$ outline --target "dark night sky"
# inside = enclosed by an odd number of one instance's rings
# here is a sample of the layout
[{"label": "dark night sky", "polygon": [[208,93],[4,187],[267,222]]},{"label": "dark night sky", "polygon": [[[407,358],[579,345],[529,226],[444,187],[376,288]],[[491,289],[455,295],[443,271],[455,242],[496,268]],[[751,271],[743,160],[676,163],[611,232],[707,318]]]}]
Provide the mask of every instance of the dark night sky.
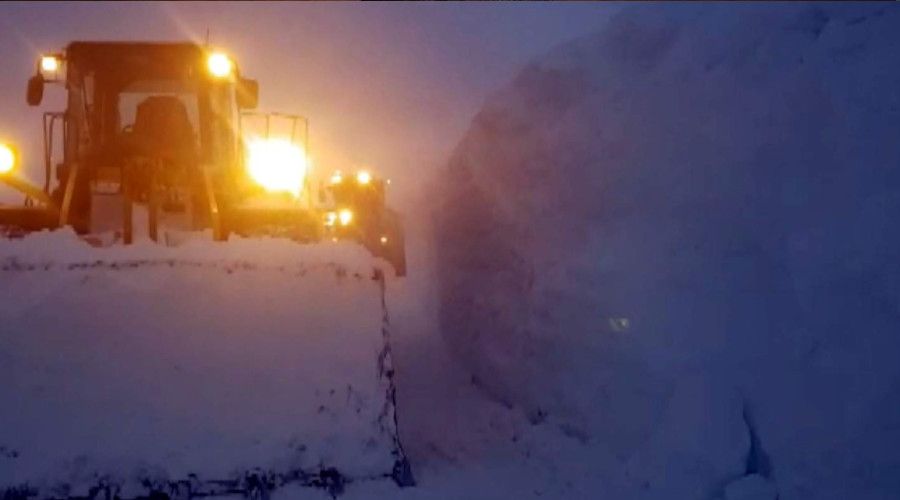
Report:
[{"label": "dark night sky", "polygon": [[[487,95],[510,79],[524,62],[557,44],[601,27],[618,5],[591,3],[543,4],[487,3],[483,4],[329,3],[146,3],[3,3],[0,7],[0,58],[3,62],[0,101],[0,138],[20,145],[28,169],[36,178],[40,159],[40,109],[29,108],[24,101],[24,87],[40,52],[59,50],[74,39],[177,41],[187,39],[203,40],[208,27],[212,44],[224,48],[238,60],[243,73],[261,81],[261,108],[303,114],[311,119],[312,151],[317,168],[329,170],[367,164],[394,177],[407,195],[450,151]],[[41,109],[60,108],[61,100],[47,97]],[[50,88],[46,96],[61,95],[60,89]]]}]

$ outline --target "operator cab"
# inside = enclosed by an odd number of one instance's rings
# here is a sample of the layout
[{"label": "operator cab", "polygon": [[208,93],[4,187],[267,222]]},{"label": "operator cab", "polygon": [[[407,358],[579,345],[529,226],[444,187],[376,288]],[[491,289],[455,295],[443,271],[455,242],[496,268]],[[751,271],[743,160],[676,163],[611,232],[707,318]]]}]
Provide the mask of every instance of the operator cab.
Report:
[{"label": "operator cab", "polygon": [[224,55],[192,43],[72,42],[62,54],[43,57],[28,87],[28,101],[32,106],[40,103],[45,83],[64,83],[67,94],[67,111],[62,117],[62,133],[50,126],[49,135],[62,135],[62,162],[57,165],[58,187],[51,192],[54,203],[67,207],[69,220],[79,232],[100,232],[122,222],[99,223],[110,212],[110,204],[121,203],[115,197],[131,197],[138,202],[146,202],[157,190],[164,199],[163,211],[184,211],[191,207],[192,227],[208,225],[208,207],[203,201],[203,168],[208,169],[218,193],[233,192],[233,185],[226,185],[242,165],[239,111],[256,105],[257,86],[254,81],[241,78],[235,63]]}]

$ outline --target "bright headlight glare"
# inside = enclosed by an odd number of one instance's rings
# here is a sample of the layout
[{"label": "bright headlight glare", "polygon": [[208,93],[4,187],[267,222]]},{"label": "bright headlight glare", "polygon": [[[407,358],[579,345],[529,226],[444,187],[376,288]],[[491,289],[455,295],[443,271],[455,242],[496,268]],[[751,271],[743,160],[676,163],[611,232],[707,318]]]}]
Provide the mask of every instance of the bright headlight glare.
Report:
[{"label": "bright headlight glare", "polygon": [[357,182],[361,184],[367,184],[372,180],[372,176],[371,175],[368,171],[362,170],[357,173]]},{"label": "bright headlight glare", "polygon": [[54,72],[58,71],[60,66],[60,62],[58,58],[54,56],[42,56],[40,64],[41,70],[47,72]]},{"label": "bright headlight glare", "polygon": [[221,78],[227,77],[232,73],[233,67],[233,62],[228,56],[223,53],[217,53],[219,52],[210,54],[207,60],[207,66],[209,71],[214,77]]},{"label": "bright headlight glare", "polygon": [[273,192],[287,192],[299,198],[304,183],[308,168],[307,159],[302,149],[287,139],[270,139],[259,138],[248,141],[247,151],[247,172],[253,181],[268,191]]},{"label": "bright headlight glare", "polygon": [[10,172],[14,169],[16,162],[16,155],[12,147],[5,144],[0,143],[0,176]]},{"label": "bright headlight glare", "polygon": [[343,209],[338,212],[338,217],[340,222],[342,226],[347,226],[352,222],[353,218],[353,212],[348,209]]},{"label": "bright headlight glare", "polygon": [[343,177],[341,173],[340,172],[336,172],[331,176],[330,181],[330,183],[335,185],[339,184],[343,181]]}]

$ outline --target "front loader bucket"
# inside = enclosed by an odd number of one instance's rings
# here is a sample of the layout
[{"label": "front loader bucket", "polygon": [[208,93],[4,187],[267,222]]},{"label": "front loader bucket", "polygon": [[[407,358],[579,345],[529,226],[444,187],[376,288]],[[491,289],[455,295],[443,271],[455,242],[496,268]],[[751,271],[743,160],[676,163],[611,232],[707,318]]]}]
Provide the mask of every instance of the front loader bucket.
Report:
[{"label": "front loader bucket", "polygon": [[176,250],[149,244],[107,249],[89,248],[72,235],[63,232],[38,234],[0,246],[0,498],[190,498],[240,494],[254,496],[290,483],[324,488],[336,496],[347,481],[392,477],[402,485],[412,480],[397,434],[388,326],[382,272],[374,271],[365,251],[350,245],[304,246],[280,240],[193,243]]}]

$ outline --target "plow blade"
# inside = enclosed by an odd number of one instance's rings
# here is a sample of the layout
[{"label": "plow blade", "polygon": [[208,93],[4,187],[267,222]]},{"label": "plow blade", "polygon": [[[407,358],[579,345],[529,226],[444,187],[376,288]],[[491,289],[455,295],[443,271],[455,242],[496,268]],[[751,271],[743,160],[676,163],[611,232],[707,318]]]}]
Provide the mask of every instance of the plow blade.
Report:
[{"label": "plow blade", "polygon": [[0,254],[0,495],[4,498],[187,498],[242,494],[250,497],[292,482],[324,489],[335,496],[348,481],[391,478],[403,485],[413,481],[397,435],[388,327],[382,274],[363,264],[333,264],[322,259],[296,260],[273,245],[247,249],[243,254],[206,256],[202,248],[177,250],[142,247],[116,251],[82,248],[76,259]]}]

